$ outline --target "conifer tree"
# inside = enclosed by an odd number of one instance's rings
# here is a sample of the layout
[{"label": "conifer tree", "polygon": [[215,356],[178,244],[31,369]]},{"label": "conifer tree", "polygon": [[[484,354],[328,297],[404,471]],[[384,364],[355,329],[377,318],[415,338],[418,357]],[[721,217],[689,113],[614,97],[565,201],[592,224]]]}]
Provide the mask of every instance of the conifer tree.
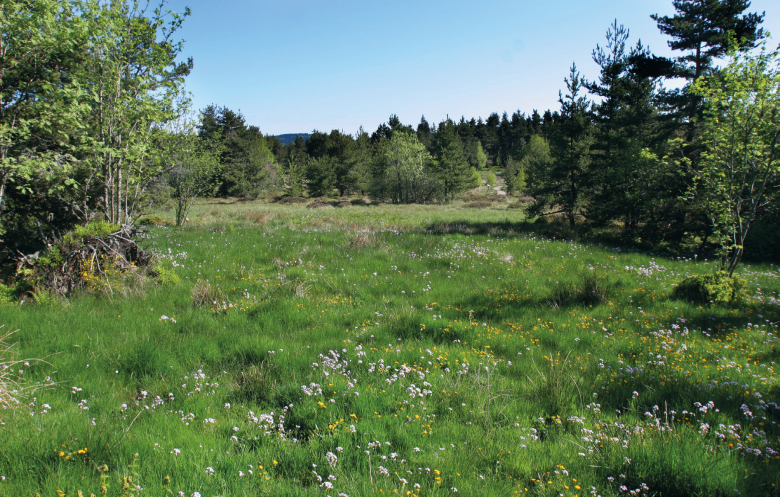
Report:
[{"label": "conifer tree", "polygon": [[439,124],[435,148],[434,169],[441,185],[443,201],[449,202],[457,195],[463,192],[471,182],[471,171],[463,149],[463,145],[455,130],[455,126],[450,119]]},{"label": "conifer tree", "polygon": [[605,47],[598,46],[593,52],[593,59],[600,67],[599,81],[585,83],[590,92],[600,98],[601,102],[594,106],[595,135],[591,153],[591,178],[592,202],[588,210],[589,218],[605,223],[611,220],[621,220],[627,231],[633,231],[641,221],[646,220],[653,209],[651,204],[663,196],[663,192],[656,191],[659,186],[658,172],[643,158],[645,149],[656,149],[660,141],[657,129],[657,113],[654,103],[656,83],[654,79],[637,74],[631,61],[649,54],[639,42],[632,50],[627,48],[629,31],[615,21],[607,31]]},{"label": "conifer tree", "polygon": [[[577,215],[582,213],[586,205],[589,168],[590,162],[590,148],[593,141],[593,132],[589,114],[590,101],[582,94],[583,80],[574,63],[571,68],[569,77],[564,79],[568,92],[565,96],[559,91],[559,101],[561,105],[560,120],[554,125],[550,135],[551,153],[553,160],[548,169],[536,172],[530,185],[531,193],[536,199],[529,211],[535,214],[549,214],[562,213],[566,215],[570,225],[574,226]],[[544,211],[551,208],[551,212]]]},{"label": "conifer tree", "polygon": [[661,16],[657,14],[650,16],[657,23],[659,30],[673,39],[668,42],[670,49],[684,53],[663,65],[663,58],[644,57],[662,72],[654,75],[669,78],[683,78],[689,82],[682,90],[674,90],[666,93],[665,97],[666,103],[676,114],[678,118],[688,121],[699,115],[701,108],[701,98],[688,92],[689,84],[712,72],[714,68],[713,61],[727,53],[729,36],[733,36],[742,50],[754,47],[757,41],[765,35],[760,26],[765,14],[744,13],[750,6],[750,0],[672,0],[676,12],[674,16]]}]

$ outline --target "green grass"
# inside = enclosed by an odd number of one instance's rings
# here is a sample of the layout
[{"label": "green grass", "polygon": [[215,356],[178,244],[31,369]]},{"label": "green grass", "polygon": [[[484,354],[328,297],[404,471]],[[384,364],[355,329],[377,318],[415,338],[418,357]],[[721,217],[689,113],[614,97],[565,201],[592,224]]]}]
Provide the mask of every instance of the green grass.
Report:
[{"label": "green grass", "polygon": [[[0,307],[0,322],[18,344],[11,359],[41,358],[9,367],[3,374],[21,376],[28,386],[55,384],[28,393],[22,406],[0,412],[0,495],[76,495],[77,490],[99,494],[101,465],[109,466],[108,495],[122,494],[120,477],[137,472],[127,493],[164,496],[163,477],[170,476],[172,493],[211,495],[451,495],[591,495],[628,495],[621,485],[642,495],[776,495],[780,493],[777,360],[778,272],[774,266],[742,266],[738,272],[749,282],[751,299],[740,306],[702,306],[670,299],[675,283],[692,274],[712,272],[712,263],[621,251],[546,238],[505,205],[480,210],[449,206],[378,206],[315,210],[296,205],[203,202],[196,206],[191,227],[152,227],[152,242],[181,281],[175,286],[150,287],[142,298],[111,298],[80,295],[63,305]],[[193,304],[193,289],[209,285],[211,301],[199,307]],[[138,453],[137,469],[128,468]]]}]

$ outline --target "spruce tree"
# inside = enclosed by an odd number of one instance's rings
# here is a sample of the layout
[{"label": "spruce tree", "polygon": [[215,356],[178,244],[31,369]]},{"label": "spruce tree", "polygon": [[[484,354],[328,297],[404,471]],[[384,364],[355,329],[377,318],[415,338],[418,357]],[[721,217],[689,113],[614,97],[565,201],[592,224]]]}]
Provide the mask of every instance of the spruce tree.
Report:
[{"label": "spruce tree", "polygon": [[629,50],[626,45],[630,32],[616,21],[607,31],[607,42],[605,47],[598,46],[593,52],[593,59],[600,67],[599,81],[586,83],[586,87],[602,101],[594,107],[594,119],[596,127],[595,140],[591,149],[591,179],[592,201],[588,211],[590,218],[603,223],[613,220],[621,220],[628,231],[633,231],[652,211],[651,203],[663,196],[662,192],[655,191],[659,183],[656,173],[660,172],[649,166],[643,155],[647,149],[656,149],[660,140],[657,129],[657,112],[654,105],[656,83],[654,79],[637,74],[633,69],[632,60],[649,55],[641,43]]},{"label": "spruce tree", "polygon": [[462,193],[471,182],[471,170],[465,155],[460,137],[456,133],[454,123],[450,120],[446,120],[439,125],[436,141],[435,152],[434,168],[441,184],[443,200],[449,202],[458,194]]}]

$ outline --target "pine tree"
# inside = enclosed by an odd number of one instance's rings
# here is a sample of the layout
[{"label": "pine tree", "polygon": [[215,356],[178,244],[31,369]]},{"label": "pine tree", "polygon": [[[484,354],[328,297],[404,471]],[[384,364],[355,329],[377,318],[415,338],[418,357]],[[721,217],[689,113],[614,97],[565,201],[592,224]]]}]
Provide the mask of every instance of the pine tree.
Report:
[{"label": "pine tree", "polygon": [[584,210],[587,199],[587,191],[590,157],[590,147],[593,141],[593,132],[589,114],[590,103],[586,96],[582,95],[583,81],[574,63],[571,68],[569,77],[564,79],[568,92],[565,96],[559,91],[559,101],[561,105],[560,118],[553,127],[550,134],[551,152],[553,160],[551,166],[545,171],[536,171],[530,185],[531,193],[536,199],[529,211],[536,214],[544,214],[545,207],[558,209],[546,214],[564,213],[573,227],[577,216]]},{"label": "pine tree", "polygon": [[[714,70],[713,61],[725,55],[729,48],[729,36],[733,36],[742,50],[752,48],[764,35],[763,29],[759,28],[765,14],[750,13],[744,14],[751,4],[750,0],[673,0],[673,5],[677,13],[672,17],[655,14],[650,17],[657,22],[659,30],[673,39],[667,43],[671,49],[685,53],[673,59],[671,64],[655,64],[664,71],[656,75],[668,78],[682,78],[691,83]],[[701,97],[689,94],[687,84],[684,90],[667,92],[665,99],[670,108],[674,110],[679,118],[688,120],[697,116],[701,109]],[[644,60],[653,60],[649,56]]]}]

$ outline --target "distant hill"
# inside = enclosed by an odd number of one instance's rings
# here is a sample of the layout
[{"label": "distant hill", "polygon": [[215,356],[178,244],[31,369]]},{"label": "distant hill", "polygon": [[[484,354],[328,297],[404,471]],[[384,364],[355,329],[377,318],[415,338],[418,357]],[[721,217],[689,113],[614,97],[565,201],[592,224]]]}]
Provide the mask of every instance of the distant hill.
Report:
[{"label": "distant hill", "polygon": [[283,145],[294,142],[297,137],[299,136],[303,137],[304,141],[308,140],[311,135],[310,133],[287,133],[289,134],[274,135],[280,140]]}]

